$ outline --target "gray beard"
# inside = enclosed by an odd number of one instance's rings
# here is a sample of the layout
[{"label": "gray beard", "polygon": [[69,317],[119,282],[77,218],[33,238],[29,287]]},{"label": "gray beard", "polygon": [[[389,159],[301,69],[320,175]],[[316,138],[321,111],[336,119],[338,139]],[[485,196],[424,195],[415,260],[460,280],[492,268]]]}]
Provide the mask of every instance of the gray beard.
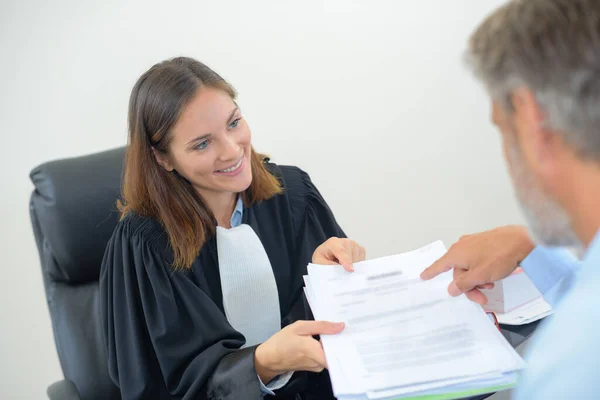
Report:
[{"label": "gray beard", "polygon": [[573,230],[570,217],[558,203],[539,188],[533,176],[524,165],[518,147],[512,147],[508,153],[509,164],[516,194],[534,240],[539,244],[552,247],[572,247],[575,253],[583,252],[583,246]]}]

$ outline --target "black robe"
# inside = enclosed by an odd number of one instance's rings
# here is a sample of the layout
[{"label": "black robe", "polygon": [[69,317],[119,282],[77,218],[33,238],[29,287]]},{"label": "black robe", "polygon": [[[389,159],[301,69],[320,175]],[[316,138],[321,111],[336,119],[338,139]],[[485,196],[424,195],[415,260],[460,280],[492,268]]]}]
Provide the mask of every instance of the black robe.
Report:
[{"label": "black robe", "polygon": [[[120,388],[123,399],[260,399],[260,385],[254,366],[254,353],[256,346],[240,349],[245,341],[243,335],[231,328],[224,313],[215,237],[209,238],[189,271],[175,272],[171,266],[173,258],[166,233],[157,221],[131,213],[118,224],[105,252],[100,279],[101,312],[107,349],[110,377]],[[316,247],[332,236],[345,237],[329,208],[307,174],[295,167],[266,164],[271,173],[279,179],[285,193],[244,209],[242,222],[252,227],[263,244],[272,266],[279,293],[282,327],[299,320],[313,319],[303,294],[303,275]],[[319,373],[295,372],[286,386],[276,391],[278,399],[333,399],[327,371]]]}]

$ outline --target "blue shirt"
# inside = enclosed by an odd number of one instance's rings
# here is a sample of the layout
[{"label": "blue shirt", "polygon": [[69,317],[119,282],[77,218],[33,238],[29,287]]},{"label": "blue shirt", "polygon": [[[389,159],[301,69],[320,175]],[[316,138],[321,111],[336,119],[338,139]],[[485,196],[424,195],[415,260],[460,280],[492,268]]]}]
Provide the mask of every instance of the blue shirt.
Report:
[{"label": "blue shirt", "polygon": [[242,222],[243,213],[244,207],[243,202],[241,196],[238,196],[238,197],[235,208],[233,212],[231,217],[230,222],[232,228],[240,226]]},{"label": "blue shirt", "polygon": [[516,400],[557,399],[585,399],[600,398],[600,232],[590,245],[581,263],[565,250],[538,247],[520,264],[536,286],[555,310],[554,315],[545,319],[540,326],[525,356],[529,364],[514,392]]},{"label": "blue shirt", "polygon": [[[274,391],[286,385],[294,372],[290,372],[277,376],[273,379],[266,385],[262,381],[259,376],[259,380],[261,388],[261,393],[263,396],[268,394],[271,395],[275,395]],[[242,222],[244,206],[241,196],[238,196],[236,206],[232,214],[230,221],[231,228],[234,228],[240,226]]]}]

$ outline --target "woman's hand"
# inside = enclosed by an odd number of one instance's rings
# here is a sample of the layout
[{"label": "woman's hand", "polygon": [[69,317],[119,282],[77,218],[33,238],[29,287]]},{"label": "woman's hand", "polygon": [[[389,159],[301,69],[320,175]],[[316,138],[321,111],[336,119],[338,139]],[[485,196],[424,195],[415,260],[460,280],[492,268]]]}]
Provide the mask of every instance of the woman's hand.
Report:
[{"label": "woman's hand", "polygon": [[320,372],[327,366],[323,349],[320,342],[314,339],[313,335],[337,334],[344,329],[344,324],[321,321],[298,321],[287,326],[256,348],[255,355],[255,368],[263,383],[268,383],[276,376],[289,371],[305,371]]},{"label": "woman's hand", "polygon": [[323,265],[330,265],[339,264],[343,266],[346,270],[350,272],[354,271],[353,263],[356,262],[364,261],[366,257],[366,250],[356,242],[350,239],[341,239],[333,236],[318,247],[313,254],[311,263]]}]

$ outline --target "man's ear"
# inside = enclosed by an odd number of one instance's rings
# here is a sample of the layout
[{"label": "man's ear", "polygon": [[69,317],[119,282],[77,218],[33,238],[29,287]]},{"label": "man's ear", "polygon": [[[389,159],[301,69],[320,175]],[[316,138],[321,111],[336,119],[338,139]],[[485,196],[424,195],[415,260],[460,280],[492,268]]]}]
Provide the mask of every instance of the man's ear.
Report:
[{"label": "man's ear", "polygon": [[543,122],[545,118],[544,113],[539,105],[533,92],[525,86],[514,91],[513,96],[513,103],[515,110],[515,122],[517,126],[517,140],[520,148],[527,153],[527,157],[530,164],[534,169],[545,168],[553,162],[555,147],[556,135],[546,129]]},{"label": "man's ear", "polygon": [[174,168],[172,164],[168,155],[155,149],[156,148],[152,147],[153,154],[158,164],[164,168],[167,172],[172,172]]}]

